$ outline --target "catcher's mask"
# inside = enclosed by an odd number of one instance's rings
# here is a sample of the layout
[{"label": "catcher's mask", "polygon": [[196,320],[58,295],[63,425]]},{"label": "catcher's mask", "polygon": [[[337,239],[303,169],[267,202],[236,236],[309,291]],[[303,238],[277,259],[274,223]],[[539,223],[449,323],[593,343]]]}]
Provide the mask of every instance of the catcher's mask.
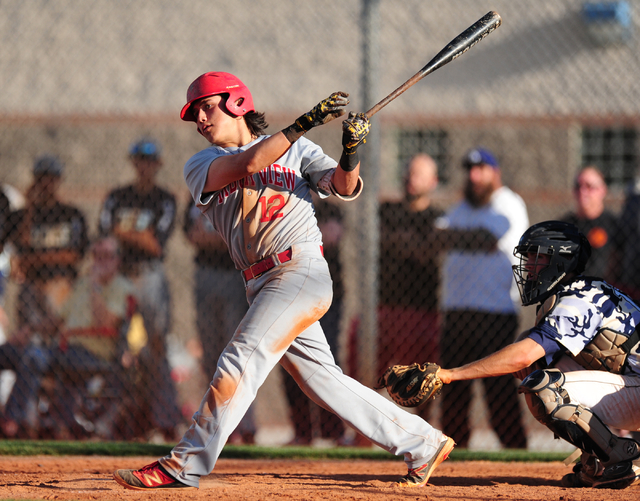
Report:
[{"label": "catcher's mask", "polygon": [[223,94],[227,96],[226,106],[228,111],[235,116],[242,116],[251,111],[255,111],[252,96],[249,90],[241,80],[232,74],[224,72],[209,72],[200,76],[192,82],[187,91],[187,102],[182,109],[180,115],[182,120],[195,122],[196,119],[192,111],[191,106],[195,101],[210,96]]},{"label": "catcher's mask", "polygon": [[541,302],[552,295],[564,278],[570,273],[581,274],[584,270],[591,253],[591,246],[587,239],[574,224],[558,221],[546,221],[531,226],[522,236],[514,251],[514,255],[519,259],[519,264],[513,266],[513,272],[521,296],[522,304],[525,306]]}]

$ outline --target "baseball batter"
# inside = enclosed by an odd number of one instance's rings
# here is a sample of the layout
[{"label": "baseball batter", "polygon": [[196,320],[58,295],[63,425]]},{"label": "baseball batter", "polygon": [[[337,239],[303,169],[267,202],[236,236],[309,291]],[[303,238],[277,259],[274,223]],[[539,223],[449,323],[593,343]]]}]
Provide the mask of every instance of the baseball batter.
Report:
[{"label": "baseball batter", "polygon": [[435,468],[446,458],[454,447],[453,440],[375,392],[343,374],[335,362],[318,320],[328,309],[332,299],[332,281],[322,253],[322,236],[314,216],[311,189],[323,198],[333,195],[348,201],[356,198],[362,189],[357,148],[364,143],[370,124],[366,114],[351,114],[343,123],[343,152],[338,164],[323,153],[320,147],[303,137],[307,131],[343,115],[348,95],[337,91],[282,131],[269,136],[263,134],[267,126],[264,115],[255,111],[250,90],[235,76],[222,72],[208,72],[197,78],[187,90],[187,102],[181,113],[182,120],[196,122],[198,132],[213,145],[193,156],[184,167],[184,176],[195,202],[227,243],[232,259],[244,278],[250,307],[218,361],[217,369],[189,429],[168,456],[139,470],[117,470],[113,478],[127,488],[143,490],[159,488],[198,487],[201,476],[210,474],[229,436],[251,404],[273,367],[280,362],[312,400],[333,412],[373,442],[393,454],[403,455],[410,472],[398,482],[404,486],[424,486]]},{"label": "baseball batter", "polygon": [[521,335],[518,341],[478,361],[453,369],[440,369],[437,373],[443,383],[512,374],[523,380],[518,391],[524,394],[533,416],[560,437],[582,450],[581,460],[570,473],[563,477],[562,484],[567,487],[623,488],[640,484],[640,446],[635,440],[614,435],[608,427],[634,431],[640,429],[640,338],[637,328],[640,322],[640,308],[623,293],[600,279],[582,275],[591,253],[589,241],[573,224],[557,221],[546,221],[532,226],[524,233],[514,253],[521,261],[512,267],[524,306],[539,303],[535,326]]}]

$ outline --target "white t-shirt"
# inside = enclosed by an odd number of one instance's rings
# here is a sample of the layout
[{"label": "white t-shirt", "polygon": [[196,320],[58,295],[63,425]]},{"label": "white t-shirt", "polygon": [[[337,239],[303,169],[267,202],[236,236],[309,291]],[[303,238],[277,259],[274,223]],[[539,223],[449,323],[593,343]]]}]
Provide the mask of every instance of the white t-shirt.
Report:
[{"label": "white t-shirt", "polygon": [[485,229],[491,232],[498,240],[497,249],[493,252],[457,250],[448,251],[443,268],[443,297],[442,304],[444,310],[470,310],[500,314],[511,314],[517,311],[520,301],[519,293],[513,276],[512,267],[516,262],[513,252],[521,236],[529,228],[529,221],[525,204],[521,197],[508,188],[504,186],[494,192],[488,204],[482,207],[474,207],[465,200],[456,205],[437,223],[439,227],[464,230]]}]

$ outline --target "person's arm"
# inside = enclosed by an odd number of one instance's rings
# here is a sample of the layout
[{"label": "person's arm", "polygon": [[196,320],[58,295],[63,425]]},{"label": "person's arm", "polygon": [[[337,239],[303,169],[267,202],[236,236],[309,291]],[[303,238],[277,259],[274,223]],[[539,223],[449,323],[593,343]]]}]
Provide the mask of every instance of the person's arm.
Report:
[{"label": "person's arm", "polygon": [[50,267],[54,267],[58,266],[63,267],[76,265],[82,257],[81,253],[73,249],[49,249],[44,251],[38,251],[23,253],[18,258],[20,265],[26,268],[31,267],[42,267],[46,266]]},{"label": "person's arm", "polygon": [[438,374],[441,380],[446,384],[456,381],[477,379],[482,378],[499,376],[516,373],[528,367],[541,358],[545,356],[545,351],[543,347],[535,341],[529,338],[525,338],[498,351],[484,358],[457,368],[449,369],[442,368]]},{"label": "person's arm", "polygon": [[498,239],[487,229],[483,228],[471,229],[438,228],[434,230],[433,236],[437,245],[440,250],[448,250],[453,249],[465,251],[477,251],[490,252],[496,249]]},{"label": "person's arm", "polygon": [[360,163],[358,159],[356,167],[351,171],[345,171],[339,164],[334,173],[332,179],[332,183],[337,193],[344,196],[351,196],[357,187],[358,183]]},{"label": "person's arm", "polygon": [[151,257],[160,257],[162,254],[162,248],[152,229],[148,228],[142,231],[132,230],[123,230],[117,227],[115,227],[112,234],[120,241],[126,245],[141,250]]},{"label": "person's arm", "polygon": [[343,135],[342,139],[343,151],[338,166],[333,174],[332,183],[337,193],[344,196],[350,196],[357,188],[359,176],[360,164],[357,148],[366,142],[366,138],[370,129],[370,122],[368,116],[364,113],[356,113],[351,112],[348,119],[343,122]]},{"label": "person's arm", "polygon": [[271,165],[289,150],[292,144],[312,128],[325,124],[345,113],[343,107],[349,103],[348,94],[341,92],[337,92],[322,101],[307,113],[299,117],[292,125],[256,144],[244,151],[233,155],[220,156],[213,161],[209,167],[208,173],[203,192],[208,193],[219,190],[233,182],[262,171]]},{"label": "person's arm", "polygon": [[199,216],[198,220],[194,221],[192,225],[187,230],[186,235],[189,242],[197,248],[217,251],[222,250],[227,250],[228,248],[225,242],[219,233],[214,230],[207,230],[204,226],[204,216]]},{"label": "person's arm", "polygon": [[256,144],[244,151],[236,154],[220,156],[212,162],[209,168],[203,192],[208,193],[219,190],[233,182],[262,171],[273,163],[288,151],[292,144],[281,131]]}]

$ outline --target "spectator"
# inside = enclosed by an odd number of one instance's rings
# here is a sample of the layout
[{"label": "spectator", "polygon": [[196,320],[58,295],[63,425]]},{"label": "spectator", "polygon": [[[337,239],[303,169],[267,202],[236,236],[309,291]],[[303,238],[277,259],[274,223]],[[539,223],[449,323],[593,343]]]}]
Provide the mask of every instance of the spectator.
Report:
[{"label": "spectator", "polygon": [[171,300],[169,287],[163,265],[167,241],[173,230],[176,216],[176,201],[172,194],[156,185],[156,177],[162,165],[160,147],[151,140],[143,139],[130,146],[129,158],[137,176],[133,184],[115,189],[108,194],[100,214],[99,229],[101,235],[113,235],[119,240],[122,250],[122,272],[133,282],[139,310],[143,318],[148,342],[140,354],[140,367],[142,374],[142,393],[148,401],[141,403],[148,413],[147,421],[168,440],[175,439],[174,425],[181,419],[178,407],[176,389],[171,378],[166,346],[166,337],[169,332],[171,320]]},{"label": "spectator", "polygon": [[577,226],[582,233],[587,236],[592,248],[592,255],[584,274],[590,276],[608,279],[610,267],[610,255],[613,241],[616,231],[616,216],[610,211],[605,208],[605,198],[607,194],[607,186],[603,174],[594,166],[588,166],[581,169],[575,178],[574,191],[576,205],[575,212],[570,212],[561,219]]},{"label": "spectator", "polygon": [[[130,365],[125,356],[126,344],[122,328],[129,309],[129,299],[133,290],[129,281],[118,273],[119,258],[117,241],[111,237],[95,242],[92,251],[93,260],[89,273],[77,280],[69,297],[60,310],[60,341],[40,350],[38,358],[31,356],[30,350],[9,344],[0,347],[1,366],[23,367],[34,380],[35,394],[49,402],[50,409],[39,420],[37,433],[41,437],[48,433],[55,438],[81,438],[94,431],[96,423],[86,423],[84,429],[77,418],[78,404],[86,394],[86,384],[92,377],[108,379],[109,389],[118,393],[118,402],[122,401],[123,391],[129,387],[123,376],[121,361],[123,365]],[[112,405],[113,412],[109,415],[102,409],[100,434],[105,438],[115,438],[112,428],[116,405]],[[43,387],[49,388],[45,395],[39,395]],[[41,384],[44,377],[50,378],[49,384]],[[112,394],[111,401],[116,402]],[[21,370],[19,377],[24,377]]]},{"label": "spectator", "polygon": [[35,162],[33,170],[34,179],[26,194],[26,207],[13,213],[7,232],[7,239],[16,246],[17,258],[17,276],[22,285],[18,300],[18,328],[28,326],[31,334],[37,334],[45,343],[57,333],[57,315],[53,314],[67,298],[77,274],[77,264],[81,261],[88,245],[87,227],[84,216],[76,207],[59,202],[58,193],[63,171],[63,163],[54,156],[42,156]]},{"label": "spectator", "polygon": [[[5,246],[6,233],[10,222],[10,214],[24,207],[25,203],[25,199],[21,192],[13,186],[3,182],[0,186],[0,307],[2,319],[0,323],[5,332],[8,327],[8,319],[4,311],[6,287],[8,281],[11,273],[11,259],[15,252],[14,245],[10,242]],[[7,340],[3,337],[4,332],[0,333],[0,342]]]},{"label": "spectator", "polygon": [[118,241],[112,237],[102,237],[93,244],[91,265],[87,273],[78,279],[70,297],[63,306],[61,313],[64,324],[64,340],[70,346],[82,346],[97,357],[110,362],[118,362],[126,351],[125,340],[120,338],[119,333],[131,307],[130,298],[133,294],[133,286],[129,280],[120,273],[121,254]]},{"label": "spectator", "polygon": [[613,284],[631,297],[636,304],[640,304],[640,216],[640,176],[627,188],[622,209],[617,221],[617,229],[613,243],[610,260],[611,264],[611,273],[610,280]]},{"label": "spectator", "polygon": [[[417,359],[425,361],[438,359],[437,348],[439,333],[438,295],[439,277],[438,251],[434,237],[434,224],[437,218],[443,215],[442,211],[432,206],[431,196],[438,183],[437,167],[435,161],[427,154],[418,154],[409,161],[405,180],[403,201],[383,203],[380,208],[381,241],[380,260],[380,279],[379,320],[378,373],[382,374],[387,367],[397,364],[407,364]],[[424,406],[419,409],[420,416],[427,420],[428,406]]]},{"label": "spectator", "polygon": [[81,260],[88,245],[87,229],[84,216],[77,208],[63,203],[57,198],[63,172],[63,164],[57,157],[47,155],[36,159],[33,169],[33,181],[26,194],[26,207],[12,213],[6,229],[5,239],[13,244],[16,250],[16,268],[13,272],[21,285],[17,300],[17,329],[5,350],[18,349],[18,357],[7,356],[17,366],[4,368],[16,370],[16,381],[5,409],[5,435],[33,436],[37,431],[38,426],[35,408],[37,395],[48,358],[47,353],[57,344],[61,325],[59,314],[60,307],[68,297],[77,275],[77,265]]},{"label": "spectator", "polygon": [[[529,226],[525,203],[518,195],[502,184],[500,168],[494,155],[486,149],[477,148],[469,151],[461,162],[467,174],[463,200],[451,208],[439,222],[439,226],[450,230],[450,238],[460,238],[447,253],[443,267],[443,295],[444,327],[440,345],[440,354],[443,367],[460,366],[492,353],[512,342],[517,334],[519,298],[511,267],[515,262],[513,250],[520,236]],[[483,380],[492,425],[506,448],[526,448],[526,437],[523,428],[519,402],[511,376]],[[468,447],[470,438],[469,414],[472,395],[470,381],[465,381],[445,386],[441,401],[444,433],[454,435],[460,447]]]},{"label": "spectator", "polygon": [[[61,314],[64,324],[63,341],[54,363],[57,369],[56,374],[60,376],[64,388],[70,387],[82,396],[86,391],[86,382],[92,378],[95,383],[100,383],[112,392],[110,405],[100,405],[100,409],[93,409],[92,416],[97,418],[86,431],[94,432],[103,438],[132,438],[131,424],[127,422],[115,422],[118,411],[131,406],[138,398],[133,390],[130,370],[134,360],[128,349],[125,329],[127,319],[131,316],[133,304],[131,300],[134,292],[132,283],[120,273],[121,256],[118,241],[112,237],[105,237],[96,241],[92,247],[92,260],[88,273],[78,279],[69,300],[63,305]],[[67,408],[73,408],[73,398],[69,398]]]},{"label": "spectator", "polygon": [[[13,254],[13,247],[11,244],[4,246],[5,233],[8,225],[10,213],[24,206],[24,197],[16,188],[8,184],[2,183],[0,191],[0,345],[6,342],[9,331],[10,323],[6,310],[6,305],[5,298],[7,286],[11,271],[11,258]],[[4,371],[0,370],[0,402],[4,403],[14,383],[15,375],[12,371]]]},{"label": "spectator", "polygon": [[[242,319],[248,308],[244,284],[229,254],[227,245],[208,219],[204,217],[196,205],[191,203],[187,207],[184,219],[184,231],[189,241],[197,250],[195,257],[196,269],[194,279],[194,291],[196,307],[196,323],[203,351],[202,364],[207,377],[212,378],[216,370],[218,358],[230,340],[230,336]],[[254,405],[252,405],[228,440],[232,443],[254,443],[256,430],[254,414]]]},{"label": "spectator", "polygon": [[[335,358],[339,358],[339,339],[344,291],[340,258],[340,241],[343,230],[343,219],[342,208],[339,203],[329,199],[320,204],[314,195],[315,216],[322,234],[323,250],[324,257],[327,262],[333,282],[333,297],[331,305],[326,313],[319,321],[328,343]],[[294,437],[289,445],[307,445],[311,444],[316,435],[321,438],[340,442],[345,429],[342,421],[334,414],[312,402],[302,391],[293,378],[282,368],[286,394],[290,408],[290,414],[294,427]],[[316,430],[313,429],[316,422]]]},{"label": "spectator", "polygon": [[8,319],[4,307],[4,299],[6,288],[6,283],[8,276],[8,267],[9,261],[8,256],[4,249],[4,241],[5,237],[4,232],[7,227],[12,210],[9,198],[4,192],[4,190],[0,190],[0,343],[6,341],[5,334],[9,325]]}]

